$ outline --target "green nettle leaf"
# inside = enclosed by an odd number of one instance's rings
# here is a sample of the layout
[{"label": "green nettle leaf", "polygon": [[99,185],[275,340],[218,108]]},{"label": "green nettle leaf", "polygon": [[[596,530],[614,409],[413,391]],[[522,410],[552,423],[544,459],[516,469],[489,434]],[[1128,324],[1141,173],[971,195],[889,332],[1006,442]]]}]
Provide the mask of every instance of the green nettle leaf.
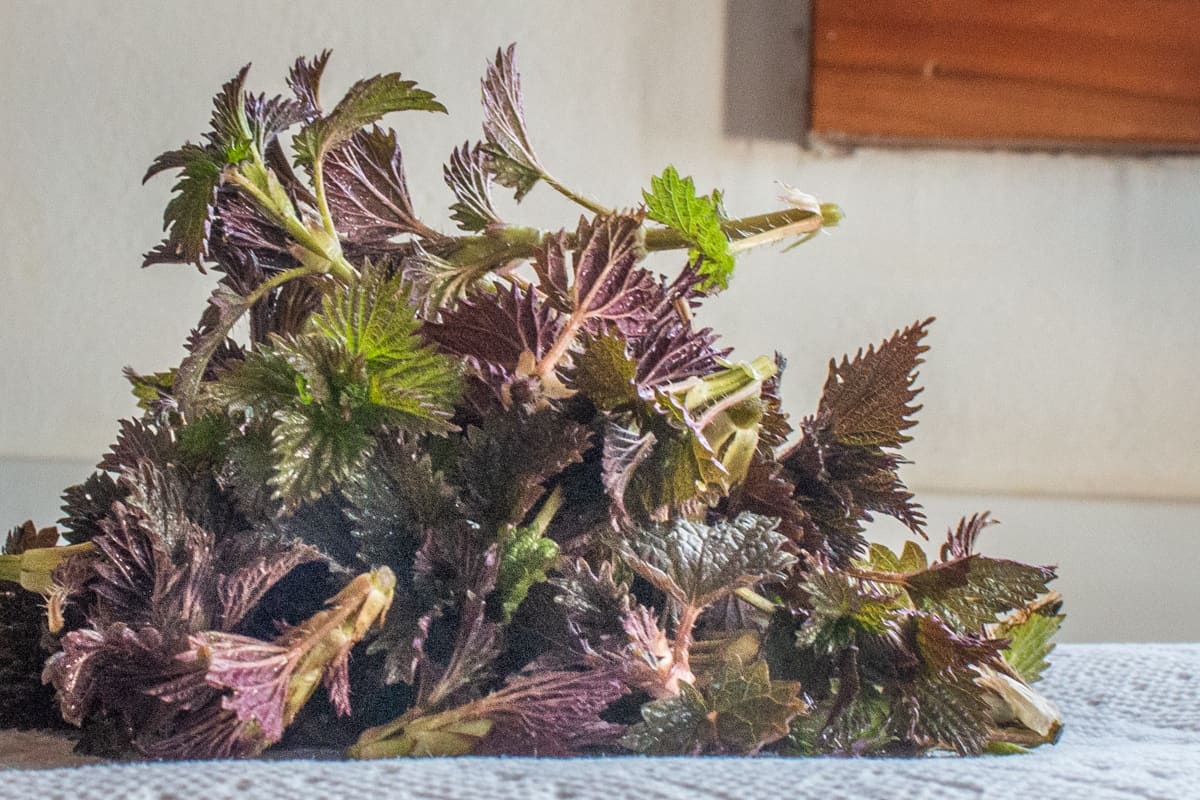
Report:
[{"label": "green nettle leaf", "polygon": [[545,581],[548,572],[556,563],[559,551],[558,544],[543,535],[536,525],[511,529],[501,540],[501,557],[497,582],[497,590],[501,599],[505,622],[511,621],[513,615],[524,600],[532,586]]},{"label": "green nettle leaf", "polygon": [[146,255],[143,266],[163,260],[171,260],[194,263],[199,267],[209,255],[209,239],[217,196],[224,166],[208,149],[194,144],[187,144],[178,150],[167,153],[157,158],[145,175],[143,181],[167,169],[180,169],[180,175],[172,190],[174,195],[165,208],[163,219],[167,237],[157,248]]},{"label": "green nettle leaf", "polygon": [[1047,658],[1055,646],[1052,640],[1062,623],[1064,615],[1033,613],[1025,620],[1016,624],[1002,626],[999,635],[1010,640],[1008,647],[1002,653],[1005,661],[1026,683],[1031,684],[1041,679],[1043,673],[1049,666]]},{"label": "green nettle leaf", "polygon": [[428,91],[417,89],[415,82],[402,79],[400,73],[389,73],[356,82],[332,111],[327,116],[313,120],[298,132],[293,143],[297,164],[311,167],[321,162],[329,151],[346,141],[361,128],[379,121],[386,113],[405,110],[420,110],[446,113],[445,107]]},{"label": "green nettle leaf", "polygon": [[226,164],[235,164],[249,157],[254,140],[254,134],[246,110],[246,96],[244,90],[245,81],[250,65],[247,64],[226,84],[214,99],[214,106],[211,122],[211,130],[207,137],[222,156]]},{"label": "green nettle leaf", "polygon": [[175,261],[196,264],[203,272],[202,264],[210,255],[209,243],[218,191],[226,165],[236,165],[252,156],[256,138],[246,113],[246,95],[243,89],[249,64],[233,78],[224,85],[214,100],[210,129],[205,135],[207,146],[188,143],[155,159],[143,177],[143,183],[164,170],[180,170],[179,179],[173,188],[174,196],[168,203],[164,212],[164,230],[168,231],[165,241],[145,256],[143,266],[162,261]]},{"label": "green nettle leaf", "polygon": [[175,376],[176,370],[172,369],[168,371],[153,373],[146,375],[139,374],[130,367],[125,367],[122,372],[131,385],[133,394],[138,402],[138,407],[144,411],[149,411],[167,395],[171,392]]},{"label": "green nettle leaf", "polygon": [[299,410],[286,409],[276,412],[276,424],[273,436],[276,469],[272,480],[278,494],[290,507],[319,498],[337,484],[348,480],[360,469],[375,440],[357,419],[347,419],[335,411],[320,405],[313,405]]},{"label": "green nettle leaf", "polygon": [[411,430],[446,431],[450,429],[449,419],[461,394],[460,369],[455,362],[422,342],[418,334],[420,327],[406,289],[398,278],[387,279],[381,270],[368,269],[355,285],[325,299],[321,313],[312,317],[311,326],[324,336],[344,347],[350,358],[364,362],[369,383],[366,389],[369,403],[397,412],[396,423]]},{"label": "green nettle leaf", "polygon": [[589,336],[584,339],[581,352],[575,356],[573,369],[569,373],[568,385],[582,393],[601,410],[609,411],[637,401],[638,395],[635,383],[637,375],[637,363],[630,353],[626,340],[617,334],[607,333],[597,336]]},{"label": "green nettle leaf", "polygon": [[632,531],[617,541],[617,547],[633,570],[680,603],[698,609],[708,606],[737,589],[780,577],[797,559],[782,548],[788,540],[776,531],[779,520],[742,512],[735,520],[722,520],[713,525],[681,519],[668,524],[649,526]]},{"label": "green nettle leaf", "polygon": [[835,571],[813,570],[799,586],[808,596],[809,612],[807,618],[795,635],[798,646],[810,647],[818,653],[831,654],[855,645],[863,636],[878,636],[886,633],[904,607],[901,593],[877,587],[853,577]]},{"label": "green nettle leaf", "polygon": [[800,686],[799,682],[771,681],[766,661],[758,661],[745,667],[735,661],[726,664],[715,674],[709,686],[702,690],[690,684],[681,684],[679,696],[650,702],[642,707],[643,722],[629,730],[620,742],[627,749],[651,755],[730,754],[750,755],[787,735],[791,721],[805,711],[805,703],[798,697]]},{"label": "green nettle leaf", "polygon": [[652,177],[650,191],[643,193],[648,218],[676,230],[691,242],[694,248],[692,258],[699,254],[703,259],[698,271],[704,276],[704,288],[726,288],[734,267],[734,260],[729,251],[729,242],[723,230],[717,204],[712,197],[697,195],[692,177],[681,178],[674,166],[668,166],[661,176]]},{"label": "green nettle leaf", "polygon": [[1053,568],[1028,565],[1013,561],[975,556],[969,556],[952,562],[936,564],[929,568],[906,576],[905,583],[909,595],[918,606],[938,615],[957,630],[973,632],[995,621],[999,614],[1022,608],[1047,591],[1047,584],[1055,578]]}]

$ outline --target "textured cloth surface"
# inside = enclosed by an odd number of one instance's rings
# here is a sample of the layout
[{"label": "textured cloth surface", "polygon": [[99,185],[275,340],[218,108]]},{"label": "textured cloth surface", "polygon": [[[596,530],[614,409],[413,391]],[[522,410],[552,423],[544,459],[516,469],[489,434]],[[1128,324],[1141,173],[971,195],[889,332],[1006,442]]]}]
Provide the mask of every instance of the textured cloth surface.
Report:
[{"label": "textured cloth surface", "polygon": [[1166,800],[1200,797],[1200,645],[1061,645],[1052,657],[1052,668],[1039,688],[1060,705],[1067,725],[1059,743],[1023,756],[1006,757],[897,759],[661,758],[634,757],[551,760],[507,758],[426,759],[362,762],[293,760],[94,765],[64,769],[13,769],[0,774],[0,798],[70,798],[74,800],[112,800],[116,798],[265,798],[340,797],[574,800],[645,798],[656,800],[739,800],[743,798],[1005,798],[1162,798]]}]

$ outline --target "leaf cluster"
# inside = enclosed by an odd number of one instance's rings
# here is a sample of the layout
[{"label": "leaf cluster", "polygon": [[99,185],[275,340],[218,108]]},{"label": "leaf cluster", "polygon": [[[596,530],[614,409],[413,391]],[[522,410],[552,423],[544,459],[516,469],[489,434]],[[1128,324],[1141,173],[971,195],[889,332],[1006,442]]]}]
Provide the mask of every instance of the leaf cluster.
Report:
[{"label": "leaf cluster", "polygon": [[[177,173],[165,214],[166,238],[145,261],[191,263],[220,275],[178,365],[146,374],[126,370],[138,408],[90,478],[64,492],[64,548],[21,528],[0,565],[0,606],[0,709],[10,715],[43,669],[64,721],[84,727],[84,741],[158,757],[254,756],[290,734],[294,742],[346,746],[354,756],[632,752],[678,754],[981,752],[990,747],[1052,740],[1058,716],[1034,690],[1061,617],[1050,570],[976,553],[986,514],[963,520],[932,562],[915,542],[897,554],[866,540],[873,515],[892,515],[923,537],[925,516],[901,479],[928,319],[831,365],[818,408],[792,428],[780,397],[784,360],[777,354],[739,359],[698,321],[705,298],[726,287],[744,250],[797,235],[807,240],[836,210],[792,191],[785,210],[731,220],[719,191],[698,195],[693,179],[668,166],[629,206],[605,207],[558,181],[537,155],[526,122],[514,47],[498,50],[482,81],[483,138],[454,148],[443,171],[458,232],[444,233],[422,218],[408,187],[400,135],[383,123],[393,111],[446,111],[431,93],[396,72],[359,80],[333,105],[321,100],[328,52],[292,65],[288,97],[250,94],[244,68],[220,90],[203,138],[158,157],[146,174]],[[512,224],[492,204],[497,185],[521,200],[538,185],[555,190],[583,209],[579,220],[549,231]],[[649,253],[682,251],[675,274],[658,274]]]}]

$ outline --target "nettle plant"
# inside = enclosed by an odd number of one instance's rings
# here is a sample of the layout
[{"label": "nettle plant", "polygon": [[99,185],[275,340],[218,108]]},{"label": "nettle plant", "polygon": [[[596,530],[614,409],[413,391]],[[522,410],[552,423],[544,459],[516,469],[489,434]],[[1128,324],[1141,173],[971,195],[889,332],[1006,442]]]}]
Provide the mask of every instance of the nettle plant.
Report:
[{"label": "nettle plant", "polygon": [[[26,524],[15,529],[0,560],[0,709],[3,725],[43,725],[52,716],[83,729],[82,746],[93,752],[180,758],[256,755],[274,744],[344,746],[356,757],[480,754],[899,754],[1006,751],[1054,740],[1061,726],[1054,707],[1033,691],[1061,618],[1052,569],[981,556],[974,548],[988,515],[964,518],[935,552],[910,540],[898,554],[863,536],[872,515],[891,515],[924,539],[924,515],[896,473],[913,419],[926,320],[831,366],[817,410],[793,428],[780,406],[781,357],[737,360],[692,318],[704,300],[726,287],[738,255],[760,244],[804,240],[840,218],[837,209],[789,189],[783,211],[731,219],[718,192],[704,195],[669,166],[628,210],[610,210],[565,187],[540,164],[525,128],[512,47],[498,53],[482,82],[484,141],[455,148],[443,170],[460,234],[445,234],[417,218],[407,187],[396,133],[376,123],[396,110],[445,111],[432,95],[394,73],[359,81],[330,109],[318,96],[328,52],[293,65],[290,98],[248,94],[245,68],[220,90],[205,139],[159,156],[146,175],[179,175],[165,213],[166,237],[145,262],[191,263],[221,275],[179,367],[163,373],[127,373],[140,407],[87,482],[65,490],[64,534]],[[542,182],[584,207],[575,228],[550,233],[506,222],[491,199],[500,187],[521,198]],[[663,277],[643,265],[652,251],[681,251],[679,274]]]}]

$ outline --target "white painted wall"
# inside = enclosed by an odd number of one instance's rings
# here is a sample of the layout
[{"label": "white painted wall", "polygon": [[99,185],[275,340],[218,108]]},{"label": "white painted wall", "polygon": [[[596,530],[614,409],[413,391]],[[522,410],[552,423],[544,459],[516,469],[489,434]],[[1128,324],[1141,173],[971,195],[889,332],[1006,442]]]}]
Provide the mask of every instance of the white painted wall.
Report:
[{"label": "white painted wall", "polygon": [[[495,46],[518,40],[530,127],[544,161],[563,179],[611,205],[634,204],[649,176],[671,161],[703,187],[722,186],[731,212],[752,213],[774,207],[777,177],[844,206],[849,217],[836,233],[790,253],[766,253],[746,258],[732,287],[704,316],[747,356],[779,348],[791,361],[785,385],[790,410],[802,414],[815,403],[828,357],[880,338],[917,317],[938,315],[923,381],[928,387],[907,476],[918,490],[1200,500],[1200,314],[1200,159],[864,150],[843,158],[807,153],[794,144],[730,136],[723,132],[726,3],[715,0],[388,2],[82,0],[50,2],[0,2],[0,242],[4,291],[0,295],[0,459],[94,460],[114,436],[116,418],[134,410],[119,367],[156,370],[179,362],[181,341],[198,315],[213,280],[181,266],[139,270],[140,254],[156,242],[170,180],[138,185],[148,161],[204,129],[210,95],[245,61],[254,60],[251,85],[277,92],[291,58],[334,48],[326,85],[331,93],[361,76],[398,68],[446,101],[451,116],[411,115],[391,120],[402,134],[416,206],[434,220],[448,201],[439,167],[453,145],[479,136],[478,79]],[[556,197],[537,190],[518,216],[532,224],[563,227],[576,213]],[[1085,554],[1090,525],[1081,518],[1043,533],[1066,537]],[[1179,536],[1179,545],[1197,555],[1193,538]]]}]

